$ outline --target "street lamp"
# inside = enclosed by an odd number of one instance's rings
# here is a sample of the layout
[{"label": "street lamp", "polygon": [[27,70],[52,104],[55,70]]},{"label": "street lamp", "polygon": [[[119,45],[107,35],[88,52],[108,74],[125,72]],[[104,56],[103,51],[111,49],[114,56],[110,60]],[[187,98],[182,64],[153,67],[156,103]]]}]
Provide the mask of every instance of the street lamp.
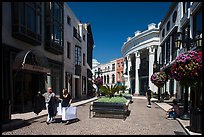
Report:
[{"label": "street lamp", "polygon": [[[190,28],[190,27],[189,24],[185,30],[184,34],[180,32],[177,32],[177,37],[175,37],[175,47],[178,49],[180,49],[181,43],[182,43],[183,48],[187,51],[194,46],[201,47],[202,45],[202,33],[201,35],[197,35],[195,38],[195,39],[190,38],[190,32],[189,34],[190,30],[189,32]],[[186,84],[185,88],[184,99],[184,107],[183,116],[182,114],[181,119],[189,120],[190,119],[188,111],[188,87]]]}]

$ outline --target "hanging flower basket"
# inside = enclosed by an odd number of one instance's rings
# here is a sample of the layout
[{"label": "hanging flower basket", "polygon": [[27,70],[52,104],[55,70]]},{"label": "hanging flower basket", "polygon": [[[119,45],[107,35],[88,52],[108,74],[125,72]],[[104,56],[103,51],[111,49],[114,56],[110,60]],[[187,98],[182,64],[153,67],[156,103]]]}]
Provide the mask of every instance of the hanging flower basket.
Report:
[{"label": "hanging flower basket", "polygon": [[170,70],[170,74],[175,80],[180,81],[180,84],[183,85],[191,86],[195,85],[195,84],[199,79],[200,81],[202,70],[202,52],[198,52],[191,50],[190,51],[182,53],[178,56],[176,57],[175,61],[172,65],[171,69]]},{"label": "hanging flower basket", "polygon": [[160,72],[153,73],[151,77],[151,82],[158,87],[163,87],[165,83],[168,79],[168,78],[165,72],[163,71],[158,71]]},{"label": "hanging flower basket", "polygon": [[94,85],[95,83],[98,88],[103,85],[103,81],[102,77],[96,77],[98,78],[94,79]]}]

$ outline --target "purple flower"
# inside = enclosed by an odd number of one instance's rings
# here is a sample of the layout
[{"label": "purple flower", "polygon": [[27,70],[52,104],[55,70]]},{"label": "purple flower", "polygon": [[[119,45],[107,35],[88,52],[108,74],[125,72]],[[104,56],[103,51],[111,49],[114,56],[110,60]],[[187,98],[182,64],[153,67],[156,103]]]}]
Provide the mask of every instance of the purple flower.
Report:
[{"label": "purple flower", "polygon": [[190,80],[195,80],[199,78],[200,74],[202,71],[202,52],[198,52],[191,50],[190,51],[183,53],[182,53],[178,56],[177,57],[172,65],[171,69],[170,70],[171,74],[170,74],[175,80],[180,81],[183,83],[189,84],[187,83],[189,82],[193,82]]}]

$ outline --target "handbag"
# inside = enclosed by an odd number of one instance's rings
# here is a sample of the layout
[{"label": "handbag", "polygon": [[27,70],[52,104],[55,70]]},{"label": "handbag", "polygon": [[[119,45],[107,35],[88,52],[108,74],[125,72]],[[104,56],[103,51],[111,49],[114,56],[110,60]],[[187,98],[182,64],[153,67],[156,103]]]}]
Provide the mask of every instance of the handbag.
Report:
[{"label": "handbag", "polygon": [[71,107],[63,107],[62,110],[62,119],[63,121],[67,120],[76,119],[77,117],[77,108],[73,106],[69,106]]},{"label": "handbag", "polygon": [[62,106],[60,102],[57,108],[57,115],[62,115]]}]

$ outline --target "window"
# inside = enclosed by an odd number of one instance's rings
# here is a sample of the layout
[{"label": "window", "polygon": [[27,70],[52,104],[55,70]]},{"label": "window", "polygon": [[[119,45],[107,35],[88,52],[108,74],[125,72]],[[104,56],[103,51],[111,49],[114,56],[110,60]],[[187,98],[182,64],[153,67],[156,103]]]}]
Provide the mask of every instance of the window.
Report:
[{"label": "window", "polygon": [[85,58],[85,53],[83,53],[83,66],[85,66],[86,59]]},{"label": "window", "polygon": [[120,66],[120,63],[117,63],[119,69]]},{"label": "window", "polygon": [[162,32],[162,37],[166,36],[165,35],[165,29],[163,29]]},{"label": "window", "polygon": [[69,42],[67,42],[67,58],[69,58],[70,60],[71,56],[70,57],[71,50],[71,43]]},{"label": "window", "polygon": [[80,47],[76,45],[75,48],[75,64],[77,65],[81,65],[81,47]]},{"label": "window", "polygon": [[33,45],[37,45],[41,44],[42,26],[42,22],[41,24],[42,18],[42,13],[41,6],[42,8],[41,2],[12,2],[12,32],[14,37],[27,42]]},{"label": "window", "polygon": [[170,21],[168,21],[167,26],[166,30],[167,29],[168,32],[170,28]]},{"label": "window", "polygon": [[62,18],[63,7],[61,8],[59,4],[56,2],[54,2],[53,5],[52,12],[53,10],[52,23],[52,41],[55,43],[53,44],[57,46],[61,46],[63,45],[62,41],[63,39],[62,35],[63,31],[63,22],[62,20],[63,16]]},{"label": "window", "polygon": [[63,54],[64,40],[63,35],[64,37],[63,27],[64,23],[63,10],[63,2],[46,2],[45,5],[45,41],[45,49],[55,54],[60,55],[58,54]]},{"label": "window", "polygon": [[76,39],[80,42],[81,42],[81,37],[78,32],[78,31],[74,26],[73,29],[73,34]]},{"label": "window", "polygon": [[71,19],[68,15],[67,18],[67,24],[71,25]]},{"label": "window", "polygon": [[202,7],[193,17],[193,34],[194,38],[196,35],[200,35],[202,32]]},{"label": "window", "polygon": [[115,64],[112,64],[112,71],[116,70],[115,69]]},{"label": "window", "polygon": [[162,65],[166,64],[165,63],[165,44],[161,45],[161,51],[162,53],[161,52],[162,56]]},{"label": "window", "polygon": [[84,42],[86,37],[84,34],[83,37]]},{"label": "window", "polygon": [[109,84],[109,75],[107,75],[107,84]]},{"label": "window", "polygon": [[116,83],[115,82],[115,76],[116,75],[112,74],[112,84]]},{"label": "window", "polygon": [[177,12],[176,10],[173,14],[172,20],[174,24],[175,23],[177,16]]},{"label": "window", "polygon": [[172,43],[171,41],[172,45],[172,51],[171,49],[172,60],[174,60],[176,58],[177,54],[175,46],[175,42],[174,41],[176,36],[176,32],[175,31],[172,35]]},{"label": "window", "polygon": [[190,9],[190,2],[183,2],[183,13],[184,15],[187,11],[189,7]]},{"label": "window", "polygon": [[168,38],[166,42],[166,62],[167,64],[170,60],[170,38]]},{"label": "window", "polygon": [[[190,27],[188,22],[184,27],[183,25],[182,31],[184,35],[182,35],[182,40],[187,40],[188,39],[190,35],[190,30],[189,32]],[[188,43],[183,43],[183,45],[181,46],[186,47],[186,44]]]},{"label": "window", "polygon": [[106,82],[106,76],[104,76],[104,84],[108,84]]},{"label": "window", "polygon": [[121,61],[121,66],[124,67],[124,63],[122,62]]}]

